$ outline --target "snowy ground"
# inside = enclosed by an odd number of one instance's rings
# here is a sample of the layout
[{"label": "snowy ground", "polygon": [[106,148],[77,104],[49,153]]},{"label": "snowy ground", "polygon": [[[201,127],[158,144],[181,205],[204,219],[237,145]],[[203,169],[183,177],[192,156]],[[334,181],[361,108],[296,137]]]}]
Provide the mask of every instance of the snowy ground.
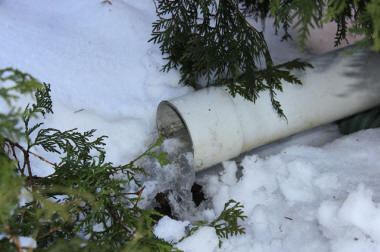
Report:
[{"label": "snowy ground", "polygon": [[[47,118],[46,126],[62,129],[78,128],[82,130],[96,128],[99,135],[108,135],[107,158],[116,163],[125,163],[146,148],[158,136],[155,127],[155,111],[159,101],[192,92],[190,88],[178,87],[179,74],[174,71],[165,74],[159,71],[163,62],[158,46],[146,42],[150,38],[151,24],[155,19],[155,9],[151,0],[112,0],[112,6],[99,0],[68,0],[62,1],[40,0],[29,1],[17,0],[0,0],[0,68],[14,67],[31,74],[42,81],[51,83],[55,114]],[[203,185],[207,200],[196,209],[189,201],[187,206],[176,206],[176,214],[180,221],[163,218],[156,227],[156,235],[171,241],[177,241],[185,231],[185,227],[192,221],[201,219],[210,220],[219,214],[225,202],[233,198],[242,203],[248,219],[242,224],[246,229],[246,234],[224,241],[222,248],[218,250],[218,240],[212,228],[202,228],[189,238],[180,243],[177,247],[189,251],[380,251],[380,186],[378,182],[380,167],[378,160],[380,149],[380,130],[368,130],[341,138],[332,124],[275,144],[264,147],[236,160],[197,175],[196,181]],[[328,41],[318,34],[313,40],[318,47],[309,48],[306,52],[300,52],[293,42],[281,43],[268,22],[265,33],[274,57],[277,62],[297,57],[307,57],[314,53],[328,50],[331,46],[320,47]],[[146,181],[145,197],[149,198],[158,190],[180,187],[181,183],[172,183],[181,172],[172,172],[181,162],[160,169],[150,168],[156,177]],[[165,143],[164,150],[174,149],[180,144],[171,139]],[[185,152],[181,156],[185,161],[189,159],[189,154]],[[174,196],[188,197],[185,191]],[[190,185],[182,176],[184,188]],[[236,179],[237,169],[243,175]]]}]

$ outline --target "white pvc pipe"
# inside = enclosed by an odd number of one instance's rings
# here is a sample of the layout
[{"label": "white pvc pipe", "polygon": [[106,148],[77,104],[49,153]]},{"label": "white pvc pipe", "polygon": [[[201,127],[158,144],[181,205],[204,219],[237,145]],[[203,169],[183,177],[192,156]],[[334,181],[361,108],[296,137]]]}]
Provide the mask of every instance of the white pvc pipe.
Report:
[{"label": "white pvc pipe", "polygon": [[157,112],[157,126],[160,135],[165,136],[173,135],[181,129],[185,129],[191,141],[194,157],[194,168],[198,171],[223,161],[236,157],[241,153],[274,141],[317,126],[334,121],[376,106],[380,104],[380,55],[368,50],[360,51],[350,55],[342,54],[342,49],[313,58],[309,62],[315,67],[304,72],[295,73],[303,82],[304,86],[294,85],[283,82],[283,92],[278,94],[278,98],[287,117],[287,121],[278,117],[271,104],[268,92],[262,92],[255,103],[246,100],[240,96],[233,97],[227,92],[225,87],[213,87],[197,91],[190,94],[160,103]]}]

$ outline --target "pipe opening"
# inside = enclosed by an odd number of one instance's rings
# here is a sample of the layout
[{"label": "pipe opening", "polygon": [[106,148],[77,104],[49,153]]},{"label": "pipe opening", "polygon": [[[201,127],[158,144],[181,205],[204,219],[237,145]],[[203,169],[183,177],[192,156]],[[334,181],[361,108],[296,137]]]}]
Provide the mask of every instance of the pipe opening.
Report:
[{"label": "pipe opening", "polygon": [[168,138],[172,138],[176,137],[180,139],[188,145],[191,146],[192,151],[192,142],[191,137],[187,128],[187,126],[179,112],[176,109],[176,108],[166,101],[164,101],[159,104],[157,111],[157,126],[158,132],[161,137]]}]

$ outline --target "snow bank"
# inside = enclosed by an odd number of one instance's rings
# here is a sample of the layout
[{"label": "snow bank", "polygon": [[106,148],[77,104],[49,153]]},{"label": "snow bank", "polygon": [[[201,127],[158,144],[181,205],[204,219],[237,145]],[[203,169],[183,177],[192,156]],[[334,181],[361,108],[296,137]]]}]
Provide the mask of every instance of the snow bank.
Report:
[{"label": "snow bank", "polygon": [[164,73],[159,71],[164,62],[159,47],[147,42],[150,37],[152,23],[155,19],[155,9],[152,1],[134,1],[112,0],[112,6],[96,0],[70,0],[60,1],[38,0],[34,1],[6,0],[0,2],[0,29],[2,33],[0,39],[0,69],[11,66],[31,74],[40,80],[52,84],[52,96],[55,114],[48,118],[47,126],[62,129],[78,128],[83,131],[92,128],[98,129],[98,135],[109,135],[107,148],[110,161],[125,163],[139,153],[154,140],[155,116],[156,107],[160,101],[189,92],[192,89],[178,86],[179,74],[175,71]]},{"label": "snow bank", "polygon": [[322,202],[318,212],[318,222],[324,235],[331,240],[331,246],[336,251],[380,251],[380,209],[377,203],[374,203],[372,198],[373,194],[373,191],[367,188],[362,184],[359,184],[356,190],[350,193],[344,202],[342,203],[329,200]]},{"label": "snow bank", "polygon": [[[353,251],[380,251],[380,205],[377,203],[380,195],[379,182],[380,168],[378,161],[380,150],[380,129],[371,129],[341,138],[322,147],[316,147],[301,145],[295,145],[284,149],[278,154],[262,158],[257,155],[246,156],[240,164],[243,174],[238,180],[236,176],[238,166],[234,161],[224,162],[224,171],[220,174],[207,177],[203,182],[207,196],[211,202],[211,208],[203,212],[204,219],[219,215],[223,208],[225,202],[232,198],[244,204],[244,211],[248,218],[245,222],[241,223],[246,229],[246,234],[223,241],[223,245],[220,250],[216,248],[210,251]],[[186,251],[197,251],[195,246],[203,242],[203,238],[195,236],[191,238],[194,247],[189,246],[183,247]],[[217,236],[211,242],[217,242]]]}]

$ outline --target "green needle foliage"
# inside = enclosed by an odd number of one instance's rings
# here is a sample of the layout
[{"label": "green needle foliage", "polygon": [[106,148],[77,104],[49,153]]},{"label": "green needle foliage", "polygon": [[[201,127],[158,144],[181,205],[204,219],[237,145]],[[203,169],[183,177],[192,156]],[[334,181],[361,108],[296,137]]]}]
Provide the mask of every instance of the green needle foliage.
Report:
[{"label": "green needle foliage", "polygon": [[[50,85],[41,83],[32,77],[17,70],[9,68],[5,70],[0,70],[0,95],[10,107],[10,113],[0,113],[1,121],[0,132],[0,251],[23,251],[20,242],[20,236],[32,238],[36,243],[36,250],[41,251],[158,251],[164,252],[179,251],[174,246],[154,236],[153,229],[156,218],[163,216],[154,210],[139,208],[139,203],[144,187],[135,176],[139,174],[147,175],[143,167],[137,166],[141,158],[154,158],[162,165],[168,164],[165,151],[160,153],[156,150],[162,143],[162,138],[158,140],[137,158],[124,165],[114,165],[106,160],[104,136],[94,137],[95,129],[81,133],[74,129],[63,131],[51,128],[44,128],[40,118],[53,113],[50,95]],[[237,223],[238,218],[242,219],[241,205],[226,209],[213,224],[219,236],[226,237],[242,233],[242,229]],[[13,105],[19,94],[34,93],[35,103],[22,110]],[[54,172],[46,177],[35,176],[36,171],[45,165],[53,168]],[[55,154],[57,162],[49,161],[44,157],[32,151]],[[27,248],[32,251],[33,247]]]},{"label": "green needle foliage", "polygon": [[380,51],[380,0],[312,0],[201,0],[197,1],[187,0],[174,1],[170,0],[155,0],[158,20],[153,23],[152,36],[150,40],[160,45],[162,53],[167,61],[161,70],[179,69],[181,76],[180,83],[198,88],[206,83],[209,86],[225,85],[232,96],[238,94],[249,100],[255,102],[261,91],[268,91],[274,108],[280,116],[284,116],[281,106],[276,99],[276,92],[282,91],[282,80],[295,84],[302,84],[300,80],[292,74],[292,70],[303,70],[311,65],[297,59],[278,65],[274,65],[270,52],[262,32],[255,27],[248,21],[247,17],[263,20],[267,17],[272,17],[277,32],[281,27],[285,32],[282,39],[291,39],[290,28],[298,32],[298,41],[302,48],[306,47],[306,42],[310,35],[310,29],[322,27],[324,23],[332,21],[338,25],[335,37],[335,47],[346,41],[349,33],[364,36],[358,48],[372,45],[373,50]]},{"label": "green needle foliage", "polygon": [[310,28],[321,28],[325,22],[334,22],[338,25],[335,35],[335,47],[346,41],[349,33],[363,36],[363,41],[358,44],[362,47],[372,44],[375,51],[380,51],[380,0],[318,0],[314,1],[302,0],[240,0],[244,7],[245,13],[252,15],[257,19],[258,17],[263,18],[269,16],[274,19],[276,28],[284,28],[285,32],[284,39],[292,38],[288,32],[290,27],[297,31],[300,45],[304,48],[307,39],[310,34]]},{"label": "green needle foliage", "polygon": [[298,69],[303,70],[310,65],[297,59],[278,65],[274,64],[262,32],[258,30],[250,24],[240,10],[236,1],[232,0],[203,0],[199,1],[185,0],[174,1],[168,0],[157,0],[158,21],[154,22],[151,41],[160,44],[160,48],[168,62],[162,67],[165,72],[173,68],[179,69],[181,76],[181,83],[195,87],[200,86],[202,81],[206,82],[207,86],[214,85],[225,85],[233,96],[238,94],[251,101],[256,101],[260,91],[269,90],[273,106],[279,115],[285,116],[276,98],[276,91],[283,91],[280,82],[284,80],[294,84],[301,84],[300,80],[288,71]]},{"label": "green needle foliage", "polygon": [[[116,166],[105,160],[106,154],[103,149],[105,136],[94,137],[95,129],[81,133],[74,129],[65,131],[49,128],[42,128],[43,122],[31,123],[40,115],[44,116],[53,112],[49,85],[40,83],[30,76],[9,68],[1,73],[9,75],[1,80],[15,82],[9,87],[1,86],[1,95],[9,105],[18,97],[10,92],[15,90],[22,94],[34,90],[36,103],[29,105],[22,111],[13,107],[10,113],[1,115],[8,123],[3,123],[1,128],[0,161],[0,234],[8,234],[0,242],[0,251],[19,251],[18,236],[32,237],[37,243],[37,249],[53,251],[65,251],[70,250],[79,251],[108,251],[128,249],[128,251],[175,251],[172,245],[154,237],[152,232],[154,221],[153,216],[161,215],[153,210],[140,209],[138,205],[143,189],[135,176],[140,173],[144,173],[144,169],[135,165],[138,159],[148,156],[156,158],[163,164],[167,161],[164,153],[158,154],[153,150],[162,143],[160,139],[135,160],[125,165]],[[32,166],[35,158],[54,169],[54,173],[45,177],[39,177],[33,174],[40,165]],[[32,152],[32,148],[58,154],[59,161],[54,163]],[[19,195],[24,195],[27,199],[25,204],[20,204]],[[130,192],[131,188],[138,188]]]},{"label": "green needle foliage", "polygon": [[181,239],[182,240],[191,235],[195,232],[201,227],[205,226],[209,226],[215,228],[216,233],[219,239],[219,247],[221,247],[223,238],[227,239],[232,236],[235,236],[245,234],[245,228],[241,226],[238,222],[243,221],[248,217],[244,215],[243,207],[240,203],[233,200],[229,200],[229,201],[225,203],[224,208],[220,215],[213,221],[209,223],[202,221],[197,223],[189,232],[187,236]]}]

